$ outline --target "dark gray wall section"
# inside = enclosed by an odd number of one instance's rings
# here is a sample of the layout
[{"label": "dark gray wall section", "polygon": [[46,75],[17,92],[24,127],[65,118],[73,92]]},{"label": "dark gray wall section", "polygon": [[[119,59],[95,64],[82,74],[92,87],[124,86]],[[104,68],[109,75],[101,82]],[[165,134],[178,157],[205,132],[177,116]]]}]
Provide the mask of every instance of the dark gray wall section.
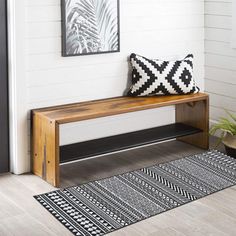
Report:
[{"label": "dark gray wall section", "polygon": [[0,173],[9,171],[9,145],[8,112],[8,86],[7,53],[7,31],[6,4],[6,0],[0,0]]}]

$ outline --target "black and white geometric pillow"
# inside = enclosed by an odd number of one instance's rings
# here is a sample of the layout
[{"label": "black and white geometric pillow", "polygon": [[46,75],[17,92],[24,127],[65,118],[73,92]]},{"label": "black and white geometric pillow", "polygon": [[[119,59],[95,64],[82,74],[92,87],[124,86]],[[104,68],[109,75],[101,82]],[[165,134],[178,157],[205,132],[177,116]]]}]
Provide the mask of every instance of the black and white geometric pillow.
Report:
[{"label": "black and white geometric pillow", "polygon": [[133,69],[132,72],[132,85],[128,93],[129,96],[142,96],[161,95],[188,94],[195,93],[199,92],[199,88],[197,87],[193,78],[193,56],[191,53],[182,60],[172,61],[152,60],[138,55],[133,53],[130,57],[131,64]]}]

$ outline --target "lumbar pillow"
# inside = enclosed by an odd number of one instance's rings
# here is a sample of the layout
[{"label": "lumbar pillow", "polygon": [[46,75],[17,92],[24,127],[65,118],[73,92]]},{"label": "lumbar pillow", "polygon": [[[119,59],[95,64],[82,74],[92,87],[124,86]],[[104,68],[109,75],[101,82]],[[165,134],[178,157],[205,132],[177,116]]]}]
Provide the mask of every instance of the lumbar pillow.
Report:
[{"label": "lumbar pillow", "polygon": [[191,53],[182,60],[176,61],[172,61],[152,60],[138,55],[133,53],[130,57],[132,68],[132,85],[128,93],[129,96],[143,96],[160,95],[183,94],[188,94],[195,93],[199,92],[199,88],[197,87],[193,78],[193,56]]}]

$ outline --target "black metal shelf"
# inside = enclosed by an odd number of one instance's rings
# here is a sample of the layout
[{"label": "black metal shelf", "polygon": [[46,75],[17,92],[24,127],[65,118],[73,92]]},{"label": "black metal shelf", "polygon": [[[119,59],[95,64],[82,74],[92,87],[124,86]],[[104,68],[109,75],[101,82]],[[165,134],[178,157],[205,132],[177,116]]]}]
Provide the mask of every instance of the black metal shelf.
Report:
[{"label": "black metal shelf", "polygon": [[83,142],[64,146],[60,146],[60,163],[64,163],[67,162],[86,158],[127,149],[139,146],[155,143],[172,139],[202,132],[202,130],[180,123],[175,123],[173,124],[167,125],[154,128],[117,135],[98,139]]}]

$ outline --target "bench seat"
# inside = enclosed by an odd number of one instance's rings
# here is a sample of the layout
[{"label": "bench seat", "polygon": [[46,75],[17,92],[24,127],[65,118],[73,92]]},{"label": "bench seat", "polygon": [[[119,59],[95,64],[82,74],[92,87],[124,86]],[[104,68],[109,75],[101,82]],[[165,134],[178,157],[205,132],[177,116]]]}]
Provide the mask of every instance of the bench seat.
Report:
[{"label": "bench seat", "polygon": [[[176,134],[179,140],[186,142],[205,149],[208,149],[209,144],[208,140],[209,122],[209,98],[207,94],[203,93],[196,93],[198,94],[184,95],[156,96],[154,97],[121,97],[105,99],[51,107],[32,110],[32,147],[33,173],[41,177],[49,183],[58,187],[60,182],[59,177],[60,152],[59,141],[59,128],[60,124],[63,124],[97,118],[150,109],[168,106],[175,105],[176,109],[176,123],[182,124],[183,135]],[[184,124],[193,133],[184,133]],[[144,139],[141,143],[145,143]],[[192,129],[188,127],[194,127]],[[184,136],[185,134],[189,136]]]}]

